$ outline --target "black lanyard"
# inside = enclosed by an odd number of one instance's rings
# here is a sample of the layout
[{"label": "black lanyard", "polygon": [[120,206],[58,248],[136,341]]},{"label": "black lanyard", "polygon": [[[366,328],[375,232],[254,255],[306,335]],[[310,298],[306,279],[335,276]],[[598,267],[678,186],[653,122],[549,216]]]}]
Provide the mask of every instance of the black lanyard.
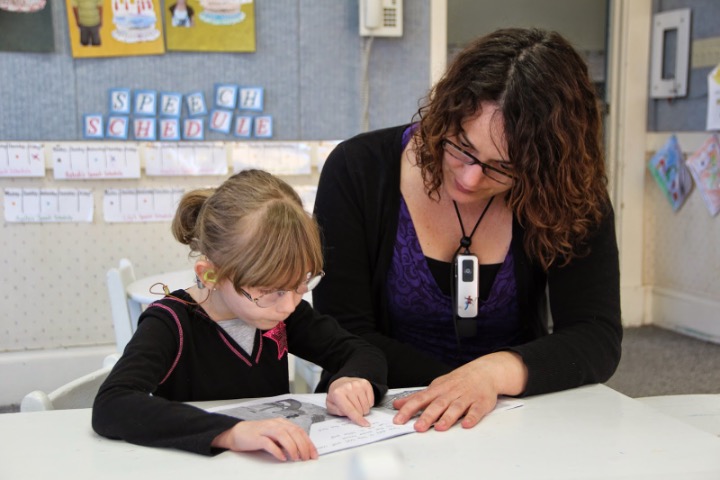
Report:
[{"label": "black lanyard", "polygon": [[489,200],[477,221],[474,227],[469,236],[465,232],[464,226],[458,208],[457,204],[453,199],[453,203],[461,229],[462,237],[460,241],[460,246],[455,253],[455,257],[464,247],[463,253],[470,253],[469,248],[472,242],[472,238],[476,231],[480,223],[484,217],[488,210],[494,199],[494,196],[489,199]]},{"label": "black lanyard", "polygon": [[[464,228],[457,204],[453,199],[453,204],[460,224],[462,235],[459,246],[454,255],[455,268],[454,277],[451,281],[451,286],[455,288],[455,282],[458,281],[457,273],[459,269],[458,261],[460,252],[464,249],[462,255],[472,257],[479,270],[479,266],[477,261],[477,257],[470,252],[469,248],[472,242],[472,237],[475,233],[478,227],[488,210],[494,198],[494,195],[488,201],[469,236],[465,232]],[[457,290],[452,288],[451,293],[453,304],[452,308],[459,358],[462,354],[462,350],[461,337],[474,337],[477,333],[477,322],[476,318],[460,318],[458,314]],[[461,288],[458,283],[457,289]],[[476,278],[479,286],[479,280]],[[474,274],[479,274],[479,271]],[[464,259],[469,257],[463,257]]]}]

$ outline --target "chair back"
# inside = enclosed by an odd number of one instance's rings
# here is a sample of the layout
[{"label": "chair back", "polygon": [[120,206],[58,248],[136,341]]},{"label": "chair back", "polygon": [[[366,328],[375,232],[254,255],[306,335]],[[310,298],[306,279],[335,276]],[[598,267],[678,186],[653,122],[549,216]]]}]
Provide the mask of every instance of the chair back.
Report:
[{"label": "chair back", "polygon": [[117,351],[122,352],[137,327],[137,319],[141,312],[141,305],[133,301],[128,297],[127,290],[127,286],[136,280],[132,263],[128,259],[122,258],[119,263],[119,267],[109,269],[106,277],[116,342]]},{"label": "chair back", "polygon": [[41,390],[37,390],[29,393],[22,399],[20,407],[21,412],[87,408],[92,407],[94,399],[101,385],[109,374],[118,358],[117,354],[106,357],[101,368],[71,381],[48,394]]}]

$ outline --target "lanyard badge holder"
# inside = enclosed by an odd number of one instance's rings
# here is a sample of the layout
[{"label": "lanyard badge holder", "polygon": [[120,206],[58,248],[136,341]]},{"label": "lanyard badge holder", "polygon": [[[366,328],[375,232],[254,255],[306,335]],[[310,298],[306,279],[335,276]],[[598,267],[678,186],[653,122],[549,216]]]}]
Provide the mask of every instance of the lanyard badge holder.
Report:
[{"label": "lanyard badge holder", "polygon": [[471,239],[489,208],[494,197],[491,197],[477,221],[470,235],[465,235],[464,228],[457,205],[453,200],[463,236],[460,241],[460,246],[456,253],[454,263],[454,282],[455,289],[453,297],[456,332],[459,337],[474,337],[477,333],[477,322],[479,290],[479,262],[477,256],[470,252]]},{"label": "lanyard badge holder", "polygon": [[469,253],[464,253],[456,255],[455,262],[455,269],[456,291],[455,297],[456,323],[457,332],[460,337],[471,337],[476,335],[477,331],[477,322],[475,318],[478,313],[479,279],[478,270],[479,268],[477,256]]}]

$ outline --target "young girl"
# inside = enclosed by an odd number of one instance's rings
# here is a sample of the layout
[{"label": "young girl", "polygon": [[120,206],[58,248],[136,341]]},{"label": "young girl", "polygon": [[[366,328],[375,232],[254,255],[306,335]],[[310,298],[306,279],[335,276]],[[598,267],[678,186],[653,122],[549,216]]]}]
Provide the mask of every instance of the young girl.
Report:
[{"label": "young girl", "polygon": [[264,171],[250,170],[233,175],[218,188],[187,192],[181,200],[172,225],[173,235],[197,256],[195,267],[198,285],[174,292],[149,306],[139,319],[138,329],[95,399],[92,420],[93,430],[104,436],[147,446],[169,447],[210,455],[226,449],[237,451],[265,450],[278,459],[308,460],[318,455],[305,430],[285,419],[246,421],[216,413],[210,413],[182,402],[273,396],[289,392],[288,351],[334,372],[327,394],[327,410],[332,414],[345,416],[361,426],[370,425],[363,416],[386,393],[386,372],[385,356],[378,349],[340,328],[333,318],[318,314],[301,296],[316,286],[323,276],[321,244],[317,224],[303,208],[299,196],[289,185]]}]

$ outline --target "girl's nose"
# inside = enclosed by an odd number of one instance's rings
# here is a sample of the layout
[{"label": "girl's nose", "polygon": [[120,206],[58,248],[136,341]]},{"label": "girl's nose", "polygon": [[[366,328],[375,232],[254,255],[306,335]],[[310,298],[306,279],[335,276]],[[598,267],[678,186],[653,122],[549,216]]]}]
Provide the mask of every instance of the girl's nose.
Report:
[{"label": "girl's nose", "polygon": [[278,312],[290,314],[296,309],[302,298],[303,295],[291,290],[286,293],[285,295],[280,298],[276,305],[276,309]]}]

